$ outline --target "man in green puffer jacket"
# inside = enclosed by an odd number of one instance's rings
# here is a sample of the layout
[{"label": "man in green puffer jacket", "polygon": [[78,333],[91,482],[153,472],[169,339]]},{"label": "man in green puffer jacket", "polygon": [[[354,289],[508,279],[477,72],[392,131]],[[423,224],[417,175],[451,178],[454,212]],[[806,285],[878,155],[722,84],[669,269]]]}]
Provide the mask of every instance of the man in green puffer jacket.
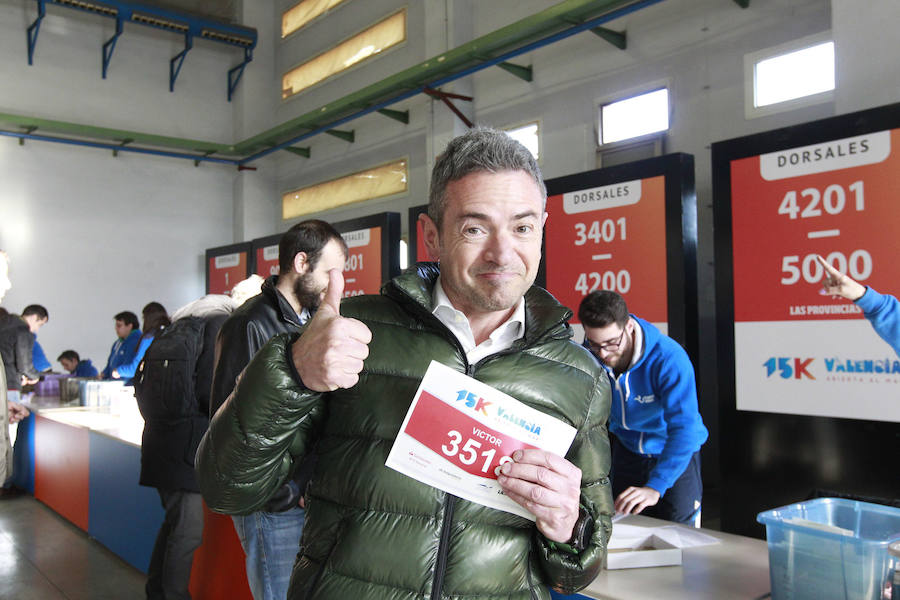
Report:
[{"label": "man in green puffer jacket", "polygon": [[[421,263],[385,285],[381,295],[349,298],[340,303],[344,280],[338,271],[330,271],[330,284],[320,308],[301,334],[275,336],[250,362],[233,393],[213,419],[196,458],[200,485],[210,509],[233,514],[257,511],[290,475],[295,465],[314,446],[320,457],[307,495],[307,519],[288,594],[289,600],[405,599],[528,600],[549,598],[547,587],[570,594],[587,586],[600,571],[611,529],[610,454],[606,427],[610,400],[609,381],[586,350],[571,341],[570,311],[533,283],[539,264],[547,192],[532,154],[502,132],[478,128],[453,140],[434,166],[428,215],[421,217],[426,247],[441,264]],[[464,373],[574,427],[578,431],[565,458],[540,450],[516,451],[497,479],[505,494],[536,516],[534,521],[467,501],[419,482],[384,465],[422,377],[432,359]]]}]

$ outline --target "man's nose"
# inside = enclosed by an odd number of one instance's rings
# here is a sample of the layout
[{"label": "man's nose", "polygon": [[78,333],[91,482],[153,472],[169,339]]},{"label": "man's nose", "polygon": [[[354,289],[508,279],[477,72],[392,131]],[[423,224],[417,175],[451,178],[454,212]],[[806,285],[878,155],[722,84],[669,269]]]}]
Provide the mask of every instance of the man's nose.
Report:
[{"label": "man's nose", "polygon": [[502,265],[508,263],[513,254],[514,242],[511,233],[504,231],[498,231],[491,234],[488,241],[485,254],[487,259],[493,263]]}]

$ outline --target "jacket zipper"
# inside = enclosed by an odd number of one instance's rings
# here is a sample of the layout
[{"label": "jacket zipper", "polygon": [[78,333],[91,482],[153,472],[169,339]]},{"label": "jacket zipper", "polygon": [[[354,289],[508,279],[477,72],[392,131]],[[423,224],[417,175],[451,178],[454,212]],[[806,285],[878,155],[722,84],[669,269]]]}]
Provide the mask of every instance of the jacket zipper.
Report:
[{"label": "jacket zipper", "polygon": [[449,542],[455,505],[457,497],[448,493],[445,497],[443,511],[443,521],[436,562],[434,578],[432,588],[431,600],[440,600],[442,591],[442,587],[449,553]]}]

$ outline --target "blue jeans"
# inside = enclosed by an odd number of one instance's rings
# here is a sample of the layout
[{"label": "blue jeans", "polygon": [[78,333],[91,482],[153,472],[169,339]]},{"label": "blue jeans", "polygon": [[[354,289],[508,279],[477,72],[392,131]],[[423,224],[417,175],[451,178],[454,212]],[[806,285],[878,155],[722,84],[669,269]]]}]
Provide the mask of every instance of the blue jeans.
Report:
[{"label": "blue jeans", "polygon": [[246,556],[246,571],[251,592],[255,600],[285,600],[293,565],[299,550],[300,540],[306,512],[298,506],[284,512],[272,513],[262,511],[243,516],[232,516],[235,528]]},{"label": "blue jeans", "polygon": [[[695,452],[685,470],[676,481],[662,496],[656,505],[644,509],[641,514],[688,525],[698,527],[702,504],[702,484],[699,452]],[[632,453],[614,435],[610,435],[612,458],[611,474],[613,499],[617,498],[624,490],[631,486],[640,487],[646,485],[651,471],[656,465],[656,458]]]}]

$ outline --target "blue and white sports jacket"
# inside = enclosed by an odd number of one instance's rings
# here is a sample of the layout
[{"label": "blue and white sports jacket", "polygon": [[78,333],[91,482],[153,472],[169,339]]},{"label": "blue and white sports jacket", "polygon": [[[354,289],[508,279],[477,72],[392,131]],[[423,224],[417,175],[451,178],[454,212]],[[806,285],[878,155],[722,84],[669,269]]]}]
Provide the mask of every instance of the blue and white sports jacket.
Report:
[{"label": "blue and white sports jacket", "polygon": [[610,368],[604,366],[611,380],[612,392],[610,431],[632,452],[658,459],[646,485],[664,494],[683,473],[693,455],[708,438],[708,432],[699,414],[694,371],[687,353],[676,341],[664,335],[649,322],[631,315],[641,329],[643,340],[641,356],[636,363],[617,377]]}]

